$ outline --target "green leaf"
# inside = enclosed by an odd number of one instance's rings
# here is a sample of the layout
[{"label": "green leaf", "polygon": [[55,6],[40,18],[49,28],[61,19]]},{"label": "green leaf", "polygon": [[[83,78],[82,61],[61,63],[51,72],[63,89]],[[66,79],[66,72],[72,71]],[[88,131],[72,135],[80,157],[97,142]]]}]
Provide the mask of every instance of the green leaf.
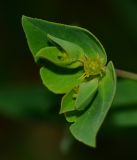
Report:
[{"label": "green leaf", "polygon": [[76,98],[76,109],[78,110],[82,110],[86,108],[84,107],[88,107],[87,106],[92,100],[97,90],[98,86],[98,79],[96,78],[94,79],[93,79],[89,81],[81,83],[79,88],[79,92]]},{"label": "green leaf", "polygon": [[60,113],[64,113],[69,111],[80,110],[84,110],[92,100],[94,96],[98,86],[98,79],[92,79],[92,80],[85,82],[83,82],[69,92],[64,96],[62,100]]},{"label": "green leaf", "polygon": [[77,118],[75,123],[70,126],[70,130],[74,137],[78,140],[90,146],[95,147],[96,145],[96,136],[100,127],[103,122],[106,115],[110,107],[114,97],[116,88],[116,82],[115,71],[112,62],[110,62],[107,66],[106,74],[100,82],[97,95],[90,108],[83,114],[79,117]]},{"label": "green leaf", "polygon": [[34,57],[40,49],[44,48],[49,46],[49,40],[47,35],[49,34],[53,36],[73,43],[81,47],[86,55],[91,56],[89,57],[95,58],[99,56],[104,64],[107,62],[107,59],[105,51],[103,47],[97,38],[91,33],[85,29],[79,27],[71,26],[60,24],[49,22],[47,21],[34,18],[31,18],[24,16],[22,18],[22,23],[24,31],[26,35],[29,46],[30,49]]},{"label": "green leaf", "polygon": [[55,93],[56,93],[60,94],[69,92],[70,90],[79,84],[82,80],[80,77],[82,76],[83,72],[84,71],[75,70],[77,71],[73,70],[74,71],[70,70],[63,70],[59,68],[52,66],[52,69],[51,67],[47,68],[49,67],[42,67],[40,70],[41,79],[42,79],[44,85],[50,90]]},{"label": "green leaf", "polygon": [[80,116],[81,112],[79,111],[74,110],[74,111],[67,112],[65,113],[65,117],[68,122],[76,122],[77,118]]},{"label": "green leaf", "polygon": [[81,64],[80,60],[83,55],[84,58],[83,50],[81,48],[74,44],[73,43],[62,40],[48,35],[49,38],[50,36],[50,39],[54,40],[54,42],[58,43],[64,50],[65,51],[61,51],[57,48],[59,47],[47,47],[43,48],[36,54],[35,59],[37,63],[40,59],[50,60],[49,61],[59,66],[69,68],[76,68],[82,65],[82,62]]},{"label": "green leaf", "polygon": [[62,99],[61,104],[60,114],[63,113],[70,111],[72,111],[76,110],[75,101],[75,96],[74,98],[75,94],[76,94],[74,89],[72,89],[72,90],[64,95]]},{"label": "green leaf", "polygon": [[40,51],[36,54],[35,59],[38,64],[40,60],[48,60],[48,61],[53,63],[58,66],[62,67],[66,65],[67,63],[68,65],[68,61],[61,60],[60,58],[63,54],[58,48],[54,47],[44,47],[46,48],[42,48],[41,50],[38,50]]},{"label": "green leaf", "polygon": [[49,39],[50,39],[53,44],[54,44],[54,43],[58,45],[64,50],[67,55],[69,59],[74,61],[79,60],[83,55],[84,57],[84,52],[82,48],[79,46],[71,42],[63,40],[48,34],[49,35],[47,35]]},{"label": "green leaf", "polygon": [[[112,62],[109,63],[106,68],[106,73],[104,76],[105,70],[105,66],[107,62],[107,57],[105,51],[103,47],[97,38],[91,33],[87,30],[79,27],[60,24],[50,22],[34,18],[23,16],[22,21],[23,28],[31,51],[36,62],[43,62],[40,70],[40,74],[44,85],[50,90],[55,93],[60,94],[67,94],[63,97],[62,101],[60,113],[65,113],[66,119],[70,122],[74,122],[70,127],[72,134],[80,141],[88,145],[95,147],[96,143],[96,136],[99,129],[109,109],[111,104],[114,97],[116,85],[116,80],[114,68]],[[92,81],[90,78],[93,77]]]}]

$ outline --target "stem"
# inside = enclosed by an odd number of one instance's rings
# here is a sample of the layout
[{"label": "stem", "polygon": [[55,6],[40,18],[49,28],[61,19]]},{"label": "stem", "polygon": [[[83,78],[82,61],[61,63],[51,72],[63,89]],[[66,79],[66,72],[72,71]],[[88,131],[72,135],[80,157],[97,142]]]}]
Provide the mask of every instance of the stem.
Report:
[{"label": "stem", "polygon": [[119,69],[116,69],[116,73],[118,77],[120,77],[129,79],[133,80],[137,80],[137,74],[135,73],[130,72]]}]

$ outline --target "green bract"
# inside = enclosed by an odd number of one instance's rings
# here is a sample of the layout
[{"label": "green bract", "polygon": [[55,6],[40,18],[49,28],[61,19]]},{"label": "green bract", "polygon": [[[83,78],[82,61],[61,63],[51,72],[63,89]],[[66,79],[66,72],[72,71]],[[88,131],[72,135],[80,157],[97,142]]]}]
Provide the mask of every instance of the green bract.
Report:
[{"label": "green bract", "polygon": [[107,63],[107,57],[105,51],[103,47],[97,38],[91,33],[85,29],[79,27],[60,24],[50,22],[29,17],[23,16],[22,21],[23,28],[25,32],[27,39],[29,47],[33,55],[35,62],[41,65],[40,74],[43,83],[48,89],[57,94],[64,94],[61,104],[60,114],[64,113],[67,121],[72,123],[70,127],[70,130],[74,137],[80,141],[90,146],[95,147],[96,145],[96,136],[99,129],[110,107],[115,94],[116,84],[116,79],[114,67],[112,62]]}]

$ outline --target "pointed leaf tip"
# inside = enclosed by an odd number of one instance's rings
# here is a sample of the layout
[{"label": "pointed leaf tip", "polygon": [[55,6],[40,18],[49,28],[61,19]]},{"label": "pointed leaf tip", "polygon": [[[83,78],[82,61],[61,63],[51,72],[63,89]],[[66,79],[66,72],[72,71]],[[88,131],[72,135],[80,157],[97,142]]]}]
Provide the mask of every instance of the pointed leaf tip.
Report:
[{"label": "pointed leaf tip", "polygon": [[23,28],[25,32],[29,46],[29,47],[32,52],[33,56],[41,49],[45,47],[49,46],[47,35],[48,34],[49,34],[56,37],[73,43],[81,47],[86,55],[92,57],[96,57],[100,56],[103,60],[104,64],[105,64],[107,59],[105,51],[103,47],[97,38],[91,33],[85,29],[79,27],[66,25],[57,23],[50,22],[48,21],[35,18],[31,18],[23,15],[22,18],[22,22]]}]

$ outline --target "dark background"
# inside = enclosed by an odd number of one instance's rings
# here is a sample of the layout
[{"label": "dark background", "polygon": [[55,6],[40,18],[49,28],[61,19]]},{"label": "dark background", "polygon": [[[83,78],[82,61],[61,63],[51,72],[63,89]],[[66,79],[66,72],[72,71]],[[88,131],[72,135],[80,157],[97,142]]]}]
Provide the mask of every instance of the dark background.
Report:
[{"label": "dark background", "polygon": [[[137,148],[136,144],[137,140],[135,137],[136,129],[130,129],[130,133],[127,129],[121,131],[120,129],[102,130],[98,137],[98,145],[97,149],[92,149],[74,141],[74,145],[65,145],[71,147],[63,150],[61,150],[59,146],[66,132],[63,127],[64,123],[59,123],[65,120],[62,118],[64,117],[58,118],[59,124],[55,123],[59,105],[58,98],[54,95],[50,93],[43,87],[38,73],[39,69],[35,64],[28,48],[21,24],[21,16],[24,15],[44,19],[51,21],[68,24],[74,24],[88,29],[99,38],[106,50],[108,57],[108,59],[113,61],[116,68],[119,68],[134,72],[137,72],[137,19],[137,1],[135,0],[85,0],[38,0],[40,1],[28,0],[13,1],[7,0],[1,0],[0,3],[0,80],[0,108],[0,159],[5,160],[28,160],[26,159],[33,160],[71,160],[76,159],[80,160],[87,159],[92,159],[96,160],[101,159],[137,159]],[[52,106],[47,115],[47,107],[45,110],[45,105]],[[49,96],[47,101],[46,96]],[[55,101],[52,104],[51,101]]]}]

